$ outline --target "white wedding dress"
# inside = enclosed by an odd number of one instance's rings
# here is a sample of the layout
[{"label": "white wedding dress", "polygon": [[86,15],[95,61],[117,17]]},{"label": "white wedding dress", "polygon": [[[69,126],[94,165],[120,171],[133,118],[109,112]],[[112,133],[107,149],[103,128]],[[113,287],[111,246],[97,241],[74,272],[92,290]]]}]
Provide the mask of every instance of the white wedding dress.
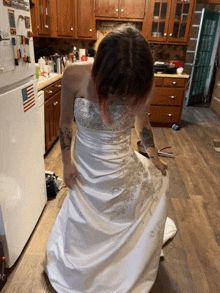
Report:
[{"label": "white wedding dress", "polygon": [[74,147],[72,151],[72,162],[76,165],[77,175],[58,215],[50,235],[47,246],[44,264],[44,268],[53,287],[58,293],[146,293],[150,291],[156,279],[163,243],[176,234],[176,227],[173,221],[167,217],[167,199],[166,194],[168,186],[168,176],[163,176],[148,159],[134,150],[131,140],[131,130],[134,124],[135,117],[125,105],[110,105],[110,110],[114,118],[114,123],[110,125],[102,125],[98,106],[91,101],[81,98],[75,98],[74,112],[77,126],[77,132]]}]

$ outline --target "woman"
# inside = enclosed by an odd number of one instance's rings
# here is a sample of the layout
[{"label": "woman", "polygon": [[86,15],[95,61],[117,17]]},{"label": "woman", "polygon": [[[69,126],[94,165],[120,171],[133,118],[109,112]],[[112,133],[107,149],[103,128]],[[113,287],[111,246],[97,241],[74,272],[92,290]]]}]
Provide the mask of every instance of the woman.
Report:
[{"label": "woman", "polygon": [[[166,193],[168,182],[167,165],[159,159],[148,118],[148,110],[154,94],[153,63],[148,43],[139,31],[130,25],[121,25],[104,37],[100,44],[93,64],[75,64],[67,68],[64,73],[62,84],[60,130],[60,138],[64,170],[64,181],[69,188],[69,192],[56,220],[47,245],[45,270],[54,289],[61,293],[126,293],[149,292],[156,278],[163,241],[170,231],[164,230],[167,217],[167,202]],[[150,158],[146,158],[134,150],[131,141],[131,131],[133,124]],[[77,132],[74,146],[71,151],[72,135],[72,125],[74,115],[76,120]],[[175,224],[171,227],[175,230]]]}]

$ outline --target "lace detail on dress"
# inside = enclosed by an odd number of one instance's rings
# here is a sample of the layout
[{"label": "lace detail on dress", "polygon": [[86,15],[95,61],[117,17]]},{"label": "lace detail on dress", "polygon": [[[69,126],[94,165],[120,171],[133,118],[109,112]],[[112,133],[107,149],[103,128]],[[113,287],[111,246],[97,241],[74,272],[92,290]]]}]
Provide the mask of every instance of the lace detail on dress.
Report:
[{"label": "lace detail on dress", "polygon": [[[123,159],[123,164],[125,164],[124,174],[123,175],[125,179],[124,184],[118,187],[114,186],[111,192],[114,198],[109,202],[108,201],[109,208],[106,206],[102,212],[106,216],[112,221],[119,222],[123,222],[127,220],[131,221],[137,220],[143,211],[145,207],[146,202],[149,198],[149,216],[152,216],[152,212],[151,209],[155,203],[159,200],[157,195],[162,186],[163,182],[162,178],[159,172],[156,171],[154,175],[157,177],[156,184],[152,184],[152,178],[149,172],[140,160],[139,160],[135,154],[134,154]],[[131,214],[133,214],[133,219],[131,219]]]},{"label": "lace detail on dress", "polygon": [[79,97],[75,99],[74,110],[74,114],[76,119],[79,124],[87,128],[95,130],[99,130],[118,131],[131,127],[134,125],[135,118],[135,114],[129,110],[128,105],[109,105],[110,112],[112,113],[113,119],[113,124],[107,124],[101,123],[101,114],[94,102]]}]

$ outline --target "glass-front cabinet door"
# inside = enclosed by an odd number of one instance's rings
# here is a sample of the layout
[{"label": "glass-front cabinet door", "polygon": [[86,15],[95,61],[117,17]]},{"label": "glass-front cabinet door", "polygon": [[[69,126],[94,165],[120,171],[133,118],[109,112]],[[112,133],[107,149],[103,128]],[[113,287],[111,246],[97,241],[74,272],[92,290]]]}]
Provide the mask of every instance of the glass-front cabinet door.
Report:
[{"label": "glass-front cabinet door", "polygon": [[171,0],[155,0],[151,2],[150,13],[150,25],[148,31],[148,39],[154,41],[152,40],[159,41],[165,41],[167,40],[168,30],[169,19],[171,6]]},{"label": "glass-front cabinet door", "polygon": [[177,42],[181,43],[183,42],[187,42],[188,38],[188,35],[190,27],[193,10],[195,0],[176,0],[174,5],[172,5],[170,19],[169,29],[168,36],[168,41],[173,42]]},{"label": "glass-front cabinet door", "polygon": [[39,34],[51,34],[50,16],[50,0],[39,0],[39,15],[40,19],[39,26]]}]

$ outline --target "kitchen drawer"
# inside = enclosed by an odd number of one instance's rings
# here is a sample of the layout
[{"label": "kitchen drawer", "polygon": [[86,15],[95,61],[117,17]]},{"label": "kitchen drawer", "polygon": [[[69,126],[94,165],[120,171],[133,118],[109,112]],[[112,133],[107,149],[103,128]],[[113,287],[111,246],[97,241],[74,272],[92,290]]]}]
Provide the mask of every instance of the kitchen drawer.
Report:
[{"label": "kitchen drawer", "polygon": [[155,77],[155,86],[162,86],[163,82],[163,78],[159,78]]},{"label": "kitchen drawer", "polygon": [[174,124],[178,124],[181,113],[181,107],[176,107],[158,106],[150,106],[150,110],[148,114],[149,116],[149,121],[152,122],[170,123]]},{"label": "kitchen drawer", "polygon": [[54,94],[60,91],[61,89],[61,82],[62,80],[61,79],[59,80],[53,84],[53,88]]},{"label": "kitchen drawer", "polygon": [[54,95],[54,91],[53,84],[50,85],[42,90],[44,90],[44,100],[47,101],[50,97]]},{"label": "kitchen drawer", "polygon": [[164,78],[163,82],[163,86],[172,87],[184,87],[185,85],[185,79],[177,78]]},{"label": "kitchen drawer", "polygon": [[160,88],[156,88],[155,93],[155,95],[151,104],[152,106],[153,104],[160,105],[182,106],[184,95],[184,89],[169,88],[165,88],[161,89]]}]

